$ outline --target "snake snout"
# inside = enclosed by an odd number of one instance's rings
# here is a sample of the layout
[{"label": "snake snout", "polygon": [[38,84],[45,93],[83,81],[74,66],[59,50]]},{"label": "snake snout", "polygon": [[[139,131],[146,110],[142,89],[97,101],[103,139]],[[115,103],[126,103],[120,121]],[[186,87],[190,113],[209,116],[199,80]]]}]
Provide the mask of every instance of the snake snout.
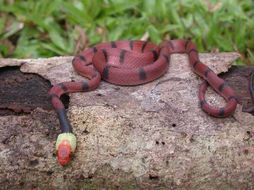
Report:
[{"label": "snake snout", "polygon": [[59,145],[57,152],[57,158],[59,163],[63,166],[68,164],[71,158],[71,147],[68,141],[64,141],[60,144]]}]

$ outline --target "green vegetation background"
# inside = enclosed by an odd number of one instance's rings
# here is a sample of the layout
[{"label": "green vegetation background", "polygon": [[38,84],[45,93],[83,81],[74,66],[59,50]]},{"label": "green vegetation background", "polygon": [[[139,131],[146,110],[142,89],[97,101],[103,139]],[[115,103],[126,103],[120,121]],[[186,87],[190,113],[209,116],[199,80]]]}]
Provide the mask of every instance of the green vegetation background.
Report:
[{"label": "green vegetation background", "polygon": [[254,39],[253,35],[254,29],[254,0],[248,0],[145,0],[55,0],[0,0],[0,57],[16,57],[20,58],[35,57],[49,57],[59,55],[73,55],[82,49],[103,41],[109,41],[121,39],[143,39],[152,41],[158,43],[163,40],[181,38],[191,38],[198,46],[199,50],[204,52],[225,51],[239,51],[242,55],[242,63],[250,64],[254,62]]}]

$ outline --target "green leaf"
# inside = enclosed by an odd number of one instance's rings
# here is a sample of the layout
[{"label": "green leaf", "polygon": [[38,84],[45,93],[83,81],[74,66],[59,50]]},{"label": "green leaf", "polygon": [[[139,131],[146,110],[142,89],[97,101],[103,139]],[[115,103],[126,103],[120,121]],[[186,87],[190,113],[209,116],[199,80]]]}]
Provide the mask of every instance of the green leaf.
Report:
[{"label": "green leaf", "polygon": [[93,21],[92,17],[86,12],[84,7],[78,2],[71,3],[67,2],[64,2],[63,4],[64,8],[68,15],[68,17],[73,23],[78,24],[85,27],[89,27],[91,26],[91,22]]},{"label": "green leaf", "polygon": [[1,35],[4,31],[5,23],[5,18],[0,18],[0,37]]},{"label": "green leaf", "polygon": [[125,1],[119,0],[121,1],[117,0],[119,1],[114,1],[114,3],[112,2],[105,6],[103,10],[103,15],[106,16],[114,15],[123,13],[129,10],[135,10],[136,8],[140,3],[139,1],[127,1],[123,0]]},{"label": "green leaf", "polygon": [[42,45],[42,47],[53,52],[55,55],[62,55],[66,53],[62,50],[58,48],[60,47],[58,47],[54,44],[44,43],[40,44]]},{"label": "green leaf", "polygon": [[7,47],[4,45],[0,44],[0,58],[2,54],[2,56],[7,56],[8,54],[8,47]]},{"label": "green leaf", "polygon": [[64,49],[66,46],[66,42],[59,32],[56,31],[58,30],[51,29],[47,32],[49,32],[49,36],[52,41],[55,45],[57,47],[61,49]]},{"label": "green leaf", "polygon": [[154,43],[159,43],[161,40],[159,32],[153,25],[149,25],[151,26],[147,26],[149,27],[147,28],[151,41],[156,42]]}]

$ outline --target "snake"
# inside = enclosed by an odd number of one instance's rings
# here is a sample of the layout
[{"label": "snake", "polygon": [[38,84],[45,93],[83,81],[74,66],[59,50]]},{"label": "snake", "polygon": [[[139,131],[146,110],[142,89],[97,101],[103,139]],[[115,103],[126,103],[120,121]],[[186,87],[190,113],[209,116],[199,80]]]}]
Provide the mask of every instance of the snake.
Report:
[{"label": "snake", "polygon": [[[99,86],[101,80],[117,85],[126,86],[132,86],[144,84],[152,81],[162,76],[168,71],[171,54],[187,54],[190,66],[193,72],[204,79],[199,88],[198,96],[201,109],[208,114],[214,117],[227,117],[233,114],[237,105],[237,98],[233,89],[211,69],[200,61],[198,51],[195,44],[189,39],[176,39],[172,40],[163,41],[158,45],[148,41],[134,40],[123,40],[100,43],[92,47],[86,49],[75,55],[72,61],[72,65],[75,71],[80,75],[86,78],[84,81],[75,81],[63,82],[55,85],[49,90],[49,94],[52,105],[56,112],[59,120],[61,131],[57,138],[56,143],[57,161],[63,166],[69,163],[76,148],[76,137],[74,134],[64,106],[60,98],[64,94],[79,92],[86,92],[94,90]],[[208,86],[211,86],[218,94],[224,98],[226,102],[224,107],[216,107],[209,104],[204,97]]]}]

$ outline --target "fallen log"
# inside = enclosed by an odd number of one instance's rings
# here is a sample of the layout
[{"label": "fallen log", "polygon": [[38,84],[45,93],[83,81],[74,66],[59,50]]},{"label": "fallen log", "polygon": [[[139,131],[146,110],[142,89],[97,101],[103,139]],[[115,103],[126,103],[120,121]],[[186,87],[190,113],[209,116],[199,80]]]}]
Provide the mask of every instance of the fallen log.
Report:
[{"label": "fallen log", "polygon": [[[44,59],[0,59],[0,95],[1,99],[0,114],[0,186],[4,189],[149,189],[254,189],[254,132],[253,127],[254,119],[252,115],[241,111],[253,106],[248,91],[248,78],[251,67],[233,67],[227,72],[235,60],[240,56],[236,53],[200,54],[201,60],[217,73],[224,73],[223,77],[237,92],[240,102],[234,115],[228,118],[222,119],[210,117],[199,108],[197,94],[197,89],[202,80],[191,72],[186,55],[173,55],[168,72],[162,77],[148,84],[131,87],[117,86],[103,82],[97,90],[91,92],[70,94],[65,103],[68,108],[68,115],[78,139],[78,147],[72,162],[66,167],[61,166],[56,162],[55,147],[55,141],[59,131],[59,124],[55,113],[49,104],[46,93],[50,86],[60,82],[72,80],[85,80],[74,72],[70,63],[73,57],[59,57]],[[224,100],[209,89],[207,95],[208,102],[217,105],[224,105]],[[15,79],[20,73],[26,78]],[[10,72],[14,66],[16,70],[14,73]]]}]

